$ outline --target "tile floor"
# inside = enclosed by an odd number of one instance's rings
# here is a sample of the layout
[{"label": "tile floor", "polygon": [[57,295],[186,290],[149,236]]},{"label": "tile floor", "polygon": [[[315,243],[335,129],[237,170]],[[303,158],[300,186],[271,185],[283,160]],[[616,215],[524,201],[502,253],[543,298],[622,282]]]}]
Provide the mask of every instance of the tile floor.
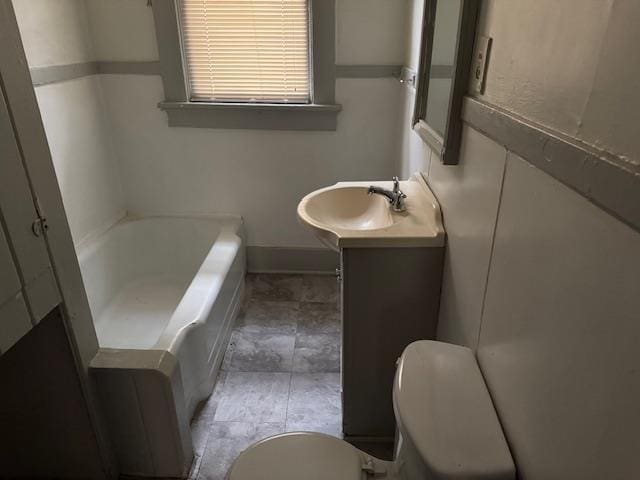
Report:
[{"label": "tile floor", "polygon": [[236,322],[214,393],[198,410],[192,422],[192,433],[196,458],[189,478],[201,480],[222,480],[233,459],[249,444],[268,436],[287,431],[305,430],[322,432],[341,437],[340,368],[340,327],[338,282],[334,276],[298,275],[248,275],[245,302]]}]

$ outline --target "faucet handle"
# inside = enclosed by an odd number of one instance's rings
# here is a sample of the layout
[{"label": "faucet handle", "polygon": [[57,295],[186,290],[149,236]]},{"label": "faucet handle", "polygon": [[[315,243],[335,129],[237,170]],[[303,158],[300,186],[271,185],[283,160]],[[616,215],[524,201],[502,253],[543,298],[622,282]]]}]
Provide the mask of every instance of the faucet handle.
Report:
[{"label": "faucet handle", "polygon": [[400,190],[399,180],[398,176],[394,176],[392,177],[393,185],[393,191],[394,193],[398,193]]}]

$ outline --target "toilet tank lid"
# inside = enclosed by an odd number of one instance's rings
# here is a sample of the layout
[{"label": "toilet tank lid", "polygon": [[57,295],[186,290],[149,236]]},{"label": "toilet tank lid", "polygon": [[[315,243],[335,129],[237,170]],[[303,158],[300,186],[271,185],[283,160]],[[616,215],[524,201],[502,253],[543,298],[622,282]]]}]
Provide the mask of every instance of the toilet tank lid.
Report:
[{"label": "toilet tank lid", "polygon": [[393,398],[397,418],[402,434],[410,440],[434,478],[497,479],[515,479],[515,468],[503,432],[486,386],[473,352],[465,347],[434,341],[418,341],[409,345],[402,354],[396,374]]}]

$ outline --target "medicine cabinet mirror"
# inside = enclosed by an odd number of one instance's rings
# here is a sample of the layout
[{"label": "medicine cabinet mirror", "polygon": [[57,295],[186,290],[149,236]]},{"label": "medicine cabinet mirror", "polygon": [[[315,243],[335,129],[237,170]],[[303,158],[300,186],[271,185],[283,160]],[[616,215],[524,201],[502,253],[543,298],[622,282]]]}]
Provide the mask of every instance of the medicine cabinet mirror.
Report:
[{"label": "medicine cabinet mirror", "polygon": [[425,0],[422,29],[420,61],[417,76],[417,88],[413,122],[414,129],[420,136],[436,153],[444,164],[458,164],[462,125],[461,115],[463,98],[468,89],[477,14],[479,7],[479,0]]}]

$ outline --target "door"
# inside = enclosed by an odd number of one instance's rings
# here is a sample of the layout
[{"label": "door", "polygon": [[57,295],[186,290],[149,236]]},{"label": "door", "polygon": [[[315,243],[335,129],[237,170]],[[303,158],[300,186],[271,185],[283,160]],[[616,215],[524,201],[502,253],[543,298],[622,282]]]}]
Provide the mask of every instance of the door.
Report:
[{"label": "door", "polygon": [[[36,463],[40,461],[55,465],[60,477],[75,471],[75,476],[97,478],[116,477],[117,473],[104,422],[100,413],[96,393],[88,374],[89,365],[99,347],[52,161],[11,1],[0,0],[0,128],[0,363],[25,374],[13,376],[18,382],[3,387],[28,392],[32,399],[42,395],[41,405],[36,402],[32,415],[22,416],[27,424],[20,425],[9,409],[3,410],[3,434],[0,438],[13,448],[11,429],[33,429],[39,443],[64,445],[64,435],[78,435],[63,417],[43,413],[51,403],[46,396],[47,387],[59,384],[60,371],[46,364],[44,355],[55,346],[53,336],[41,335],[50,323],[42,318],[58,317],[63,334],[63,343],[57,351],[67,348],[70,353],[71,371],[75,373],[77,409],[74,417],[85,416],[88,420],[83,439],[97,454],[89,467],[86,456],[78,452],[76,464],[61,465],[62,459],[52,458],[46,448],[31,451],[30,461],[25,464],[20,476],[29,476],[29,472],[38,471]],[[33,382],[31,363],[44,362],[44,374]],[[29,341],[38,337],[42,342],[42,352],[36,347],[26,355],[22,354]],[[70,389],[63,389],[60,394],[64,400],[68,400]],[[8,455],[0,456],[1,461],[12,462]]]},{"label": "door", "polygon": [[0,354],[7,350],[25,334],[60,302],[60,297],[53,273],[44,237],[46,222],[37,212],[14,132],[3,89],[0,96],[0,188],[0,265],[2,265],[0,283]]}]

